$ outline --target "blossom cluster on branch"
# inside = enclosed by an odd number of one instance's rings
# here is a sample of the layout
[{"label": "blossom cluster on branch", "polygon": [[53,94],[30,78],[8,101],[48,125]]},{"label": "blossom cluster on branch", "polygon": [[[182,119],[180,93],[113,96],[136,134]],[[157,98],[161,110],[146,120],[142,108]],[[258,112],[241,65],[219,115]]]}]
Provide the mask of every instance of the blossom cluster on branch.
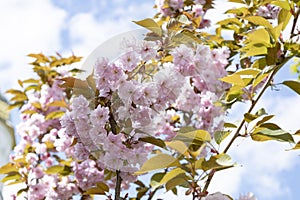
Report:
[{"label": "blossom cluster on branch", "polygon": [[[72,68],[72,64],[82,59],[73,55],[67,58],[57,55],[48,57],[42,54],[28,54],[36,60],[31,64],[37,77],[18,82],[21,89],[11,89],[6,92],[12,95],[10,108],[19,107],[21,114],[21,123],[16,127],[20,139],[11,156],[9,164],[0,167],[0,174],[6,174],[2,181],[10,184],[25,183],[12,199],[26,198],[32,200],[72,199],[76,195],[83,199],[92,199],[94,195],[103,195],[110,200],[114,190],[115,200],[126,199],[152,199],[159,190],[171,191],[177,196],[177,189],[181,188],[194,200],[209,200],[213,199],[230,200],[231,196],[218,192],[210,192],[209,187],[215,173],[236,166],[227,152],[237,137],[250,137],[254,141],[265,141],[272,140],[293,143],[295,135],[281,129],[278,125],[268,121],[274,116],[268,115],[264,109],[255,111],[255,106],[268,87],[273,85],[273,79],[279,69],[292,58],[300,55],[300,44],[292,42],[295,36],[295,29],[300,10],[298,2],[284,3],[237,0],[244,7],[231,9],[226,12],[229,17],[218,22],[215,34],[206,33],[203,28],[208,27],[211,23],[206,14],[214,5],[212,0],[155,0],[155,6],[158,11],[153,20],[149,18],[134,22],[147,29],[148,32],[135,38],[124,37],[120,48],[122,52],[111,60],[100,55],[94,64],[92,73],[85,80],[77,78],[80,69]],[[235,103],[249,101],[250,107],[238,124],[224,121],[224,116]],[[290,40],[285,42],[281,36],[291,17],[295,17]],[[300,94],[300,82],[289,80],[281,83]],[[229,40],[222,37],[222,30],[232,30],[234,40]],[[240,196],[238,200],[257,200],[251,192]],[[146,183],[141,177],[144,173],[149,175],[151,183]],[[132,198],[126,191],[135,186],[136,192]],[[232,137],[222,150],[220,146],[230,134]],[[234,67],[232,60],[240,60]],[[299,141],[293,149],[300,149]]]}]

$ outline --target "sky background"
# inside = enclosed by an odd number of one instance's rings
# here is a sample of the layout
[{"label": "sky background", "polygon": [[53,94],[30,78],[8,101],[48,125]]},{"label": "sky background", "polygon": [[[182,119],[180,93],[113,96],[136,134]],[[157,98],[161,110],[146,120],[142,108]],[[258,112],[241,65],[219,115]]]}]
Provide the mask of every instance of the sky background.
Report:
[{"label": "sky background", "polygon": [[[153,0],[29,0],[0,0],[0,25],[1,29],[0,36],[0,92],[5,92],[8,88],[17,87],[17,80],[29,78],[32,74],[30,65],[26,65],[32,60],[25,55],[32,53],[54,54],[58,52],[64,56],[74,54],[85,58],[100,44],[114,36],[124,32],[138,28],[132,21],[151,17],[156,13]],[[253,192],[261,200],[295,200],[300,199],[300,151],[287,152],[291,145],[274,142],[256,143],[247,138],[237,140],[229,153],[238,164],[237,167],[218,173],[212,182],[210,191],[219,191],[229,194],[234,197],[238,197],[240,193]],[[269,114],[275,114],[273,121],[279,124],[284,130],[295,131],[300,128],[300,98],[288,89],[279,86],[280,91],[269,91],[264,95],[262,100],[256,108],[265,107]],[[241,104],[234,107],[232,113],[226,118],[232,122],[242,118],[244,111],[248,108],[248,104]],[[223,1],[217,1],[217,10],[209,12],[207,17],[215,21],[225,16],[221,15],[227,8]],[[290,73],[288,65],[280,73],[275,82],[282,82],[283,78],[295,79]],[[170,193],[156,197],[170,199]],[[177,197],[171,199],[191,199],[183,196]],[[3,195],[8,197],[8,189]],[[19,120],[12,118],[14,124]]]}]

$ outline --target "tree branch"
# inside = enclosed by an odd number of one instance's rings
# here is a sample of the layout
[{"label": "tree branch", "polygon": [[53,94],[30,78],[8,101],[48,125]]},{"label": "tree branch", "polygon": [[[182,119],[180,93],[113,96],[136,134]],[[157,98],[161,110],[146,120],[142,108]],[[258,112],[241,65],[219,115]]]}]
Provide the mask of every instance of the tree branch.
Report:
[{"label": "tree branch", "polygon": [[121,185],[122,179],[120,175],[120,171],[118,169],[116,172],[117,177],[115,189],[115,200],[121,200],[120,194],[121,190]]}]

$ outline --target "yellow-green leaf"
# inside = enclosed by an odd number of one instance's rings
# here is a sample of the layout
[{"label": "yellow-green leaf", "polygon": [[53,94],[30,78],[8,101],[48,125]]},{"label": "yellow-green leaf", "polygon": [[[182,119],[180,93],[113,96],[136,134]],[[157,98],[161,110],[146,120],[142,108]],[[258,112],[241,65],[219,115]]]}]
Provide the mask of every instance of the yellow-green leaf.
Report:
[{"label": "yellow-green leaf", "polygon": [[155,33],[159,35],[160,36],[162,36],[162,30],[160,26],[152,19],[150,18],[145,19],[140,21],[132,21],[135,23]]},{"label": "yellow-green leaf", "polygon": [[286,1],[278,0],[280,1],[277,0],[275,1],[273,1],[272,4],[276,5],[286,10],[290,10],[291,9],[288,1],[284,0]]},{"label": "yellow-green leaf", "polygon": [[154,170],[167,168],[176,166],[180,166],[180,162],[177,159],[170,155],[166,154],[159,154],[155,156],[146,161],[143,165],[139,171],[135,172],[136,175],[143,174]]},{"label": "yellow-green leaf", "polygon": [[292,15],[290,12],[290,10],[285,9],[281,9],[278,16],[278,24],[282,24],[282,30],[284,30],[289,22]]},{"label": "yellow-green leaf", "polygon": [[300,149],[300,141],[291,149],[287,149],[290,150],[295,150]]},{"label": "yellow-green leaf", "polygon": [[267,28],[272,28],[272,26],[269,21],[264,18],[260,16],[248,16],[250,17],[246,17],[245,19],[250,22],[256,25],[263,26]]},{"label": "yellow-green leaf", "polygon": [[194,130],[194,131],[183,133],[179,133],[172,139],[174,140],[178,140],[183,142],[187,144],[191,144],[202,145],[203,142],[207,142],[211,141],[210,133],[204,130]]},{"label": "yellow-green leaf", "polygon": [[49,106],[60,107],[67,108],[68,106],[64,100],[63,99],[61,100],[54,101],[46,105],[48,106],[51,107]]},{"label": "yellow-green leaf", "polygon": [[46,120],[57,119],[63,116],[65,113],[64,111],[55,111],[50,113],[46,116],[45,120],[46,118]]},{"label": "yellow-green leaf", "polygon": [[160,182],[160,185],[162,185],[166,183],[172,179],[182,174],[184,175],[186,173],[183,169],[179,168],[176,168],[172,170],[168,172],[167,172]]},{"label": "yellow-green leaf", "polygon": [[105,195],[106,190],[105,192],[103,189],[99,188],[95,187],[97,188],[93,188],[87,189],[84,193],[85,195],[92,194],[101,195]]},{"label": "yellow-green leaf", "polygon": [[294,139],[293,139],[292,135],[285,131],[281,129],[277,130],[273,130],[265,128],[258,128],[254,130],[255,131],[251,134],[251,138],[255,141],[258,141],[263,142],[261,141],[276,140],[282,142],[290,142],[294,143]]},{"label": "yellow-green leaf", "polygon": [[11,172],[6,175],[8,176],[6,176],[0,181],[4,183],[10,181],[15,182],[13,181],[18,180],[22,177],[21,176],[18,172]]},{"label": "yellow-green leaf", "polygon": [[245,84],[243,80],[240,75],[236,74],[232,74],[222,78],[220,78],[221,81],[235,85],[240,86],[245,86]]},{"label": "yellow-green leaf", "polygon": [[187,181],[182,177],[176,177],[170,180],[166,183],[166,187],[165,185],[167,191],[171,190],[177,186],[180,185],[187,185]]},{"label": "yellow-green leaf", "polygon": [[[160,183],[165,174],[166,173],[160,173],[162,172],[154,174],[151,178],[150,185],[153,189],[154,189],[160,186]],[[141,184],[138,186],[145,187],[144,183],[142,186]]]},{"label": "yellow-green leaf", "polygon": [[268,31],[264,28],[259,28],[249,33],[247,39],[246,38],[246,43],[260,44],[264,44],[267,48],[270,44],[270,37]]},{"label": "yellow-green leaf", "polygon": [[18,172],[18,168],[13,164],[11,163],[7,163],[7,164],[0,167],[0,174],[6,174],[12,172]]},{"label": "yellow-green leaf", "polygon": [[188,151],[187,153],[188,148],[185,144],[184,142],[178,140],[174,140],[176,141],[165,142],[167,146],[177,151],[177,152],[186,156],[188,156]]},{"label": "yellow-green leaf", "polygon": [[31,105],[36,108],[39,109],[43,108],[42,107],[40,103],[41,102],[31,102]]},{"label": "yellow-green leaf", "polygon": [[294,91],[298,94],[300,95],[300,82],[298,81],[288,80],[290,81],[285,81],[281,84],[283,84],[288,87]]},{"label": "yellow-green leaf", "polygon": [[165,142],[162,140],[161,139],[149,136],[150,137],[147,137],[139,138],[139,141],[141,141],[155,145],[159,147],[164,148],[165,146]]},{"label": "yellow-green leaf", "polygon": [[216,143],[220,145],[223,140],[232,132],[230,131],[216,131],[214,135],[214,140],[215,138]]}]

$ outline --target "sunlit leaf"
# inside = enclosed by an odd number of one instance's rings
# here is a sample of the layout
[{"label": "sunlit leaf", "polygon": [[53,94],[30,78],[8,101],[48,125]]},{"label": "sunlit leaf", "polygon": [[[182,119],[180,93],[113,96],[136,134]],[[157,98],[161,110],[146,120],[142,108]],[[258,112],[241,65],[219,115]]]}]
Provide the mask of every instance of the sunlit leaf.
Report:
[{"label": "sunlit leaf", "polygon": [[[161,185],[160,183],[162,179],[165,175],[165,173],[160,173],[162,172],[158,173],[157,173],[152,176],[150,182],[150,186],[154,189],[160,186]],[[143,184],[144,185],[139,185],[142,187],[146,186]]]},{"label": "sunlit leaf", "polygon": [[236,74],[232,74],[222,78],[220,78],[221,81],[235,85],[240,86],[245,86],[245,84],[243,80],[240,75]]},{"label": "sunlit leaf", "polygon": [[177,186],[182,185],[180,186],[185,185],[187,186],[188,185],[187,182],[184,178],[180,177],[176,177],[172,179],[167,182],[165,186],[167,191],[171,190]]},{"label": "sunlit leaf", "polygon": [[11,163],[7,163],[7,164],[0,167],[0,174],[6,174],[12,172],[18,172],[18,168],[13,164]]},{"label": "sunlit leaf", "polygon": [[285,82],[281,83],[285,85],[294,91],[298,94],[300,95],[300,82],[298,81],[294,81],[290,80],[288,81],[283,81]]},{"label": "sunlit leaf", "polygon": [[245,19],[250,22],[256,25],[263,26],[267,28],[272,28],[272,26],[269,21],[264,18],[260,16],[248,16],[250,17],[246,17]]},{"label": "sunlit leaf", "polygon": [[201,168],[205,171],[213,169],[218,170],[220,170],[228,168],[233,166],[234,164],[231,159],[229,155],[225,154],[217,154],[219,155],[211,156],[209,160],[203,160],[203,162],[201,162]]},{"label": "sunlit leaf", "polygon": [[56,111],[52,112],[45,116],[47,117],[44,119],[48,120],[53,119],[57,119],[63,116],[65,113],[64,111]]},{"label": "sunlit leaf", "polygon": [[143,165],[139,171],[135,172],[136,176],[137,175],[149,172],[154,170],[167,168],[169,167],[180,166],[180,162],[177,159],[170,155],[166,154],[159,154],[155,156],[146,161]]},{"label": "sunlit leaf", "polygon": [[0,181],[3,183],[10,181],[11,181],[15,182],[13,181],[18,180],[21,178],[21,174],[20,174],[17,172],[11,172],[7,173],[7,175]]},{"label": "sunlit leaf", "polygon": [[162,31],[161,27],[152,19],[148,18],[140,21],[132,21],[135,23],[151,31],[152,31],[160,36],[162,36]]},{"label": "sunlit leaf", "polygon": [[188,144],[193,144],[200,145],[204,142],[205,142],[211,141],[210,133],[204,130],[196,130],[194,131],[183,133],[179,133],[172,139],[174,140],[178,140]]},{"label": "sunlit leaf", "polygon": [[139,138],[139,141],[141,141],[155,145],[159,147],[164,148],[166,146],[164,141],[158,138],[152,137],[151,136],[147,137]]},{"label": "sunlit leaf", "polygon": [[272,4],[276,5],[284,9],[289,10],[291,9],[290,5],[288,1],[284,1],[280,0],[281,1],[275,0],[277,1],[272,1]]},{"label": "sunlit leaf", "polygon": [[265,128],[261,129],[262,128],[258,128],[251,134],[251,138],[255,141],[258,141],[263,142],[261,141],[275,140],[283,142],[289,142],[294,143],[294,139],[293,139],[292,135],[285,131],[281,129],[277,130],[273,130]]},{"label": "sunlit leaf", "polygon": [[176,168],[172,170],[168,172],[167,172],[160,182],[160,185],[162,185],[166,183],[172,179],[176,177],[178,177],[178,176],[183,174],[183,176],[186,172],[182,169],[180,168]]},{"label": "sunlit leaf", "polygon": [[226,128],[237,128],[237,126],[235,124],[226,122],[224,124],[225,129]]},{"label": "sunlit leaf", "polygon": [[177,140],[173,140],[175,141],[165,142],[167,146],[177,151],[177,152],[186,156],[188,156],[188,148],[185,144],[184,142]]},{"label": "sunlit leaf", "polygon": [[291,15],[289,8],[288,10],[286,9],[281,9],[278,16],[278,24],[282,24],[282,30],[284,30],[289,22],[292,15],[292,13]]},{"label": "sunlit leaf", "polygon": [[232,132],[230,131],[216,131],[214,135],[214,140],[215,138],[216,143],[220,145],[223,140]]},{"label": "sunlit leaf", "polygon": [[65,101],[66,100],[56,100],[58,101],[54,101],[46,105],[49,106],[60,107],[67,108],[68,106]]},{"label": "sunlit leaf", "polygon": [[296,150],[300,149],[300,141],[298,142],[297,143],[292,149],[287,149],[290,150]]}]

